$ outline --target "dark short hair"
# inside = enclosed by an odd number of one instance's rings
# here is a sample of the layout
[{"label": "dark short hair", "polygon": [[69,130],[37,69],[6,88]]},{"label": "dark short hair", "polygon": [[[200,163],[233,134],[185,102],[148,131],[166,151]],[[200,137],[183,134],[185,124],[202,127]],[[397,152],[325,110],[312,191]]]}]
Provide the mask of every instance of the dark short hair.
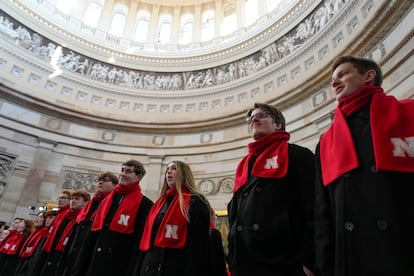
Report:
[{"label": "dark short hair", "polygon": [[374,85],[377,86],[381,86],[383,79],[382,72],[380,67],[377,63],[372,60],[348,55],[344,55],[346,56],[341,56],[336,59],[333,63],[331,70],[332,74],[336,68],[340,65],[344,63],[350,63],[357,69],[360,74],[363,74],[372,69],[376,72],[376,75],[374,81]]},{"label": "dark short hair", "polygon": [[118,184],[119,180],[117,176],[110,172],[103,172],[98,176],[98,180],[102,180],[107,177],[108,178],[109,178],[113,185],[114,185]]},{"label": "dark short hair", "polygon": [[249,118],[250,118],[251,114],[255,109],[259,108],[266,112],[267,114],[271,115],[274,121],[281,124],[281,130],[285,130],[285,119],[282,113],[275,107],[271,105],[263,103],[254,103],[254,106],[247,111],[246,117]]},{"label": "dark short hair", "polygon": [[71,197],[76,196],[82,197],[84,200],[85,201],[89,201],[91,197],[89,193],[83,190],[77,190],[71,193]]},{"label": "dark short hair", "polygon": [[142,174],[140,175],[144,176],[146,173],[146,171],[143,164],[140,162],[136,160],[131,159],[123,163],[122,166],[126,165],[127,166],[132,166],[134,167],[134,171],[136,175]]}]

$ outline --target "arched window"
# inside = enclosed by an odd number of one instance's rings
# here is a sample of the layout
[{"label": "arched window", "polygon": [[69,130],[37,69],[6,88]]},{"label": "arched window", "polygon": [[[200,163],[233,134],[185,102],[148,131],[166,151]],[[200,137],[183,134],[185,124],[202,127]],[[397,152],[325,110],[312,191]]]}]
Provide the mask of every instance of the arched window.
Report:
[{"label": "arched window", "polygon": [[184,14],[181,19],[179,43],[184,44],[189,43],[192,41],[193,23],[193,15],[191,14]]},{"label": "arched window", "polygon": [[95,2],[91,2],[93,3],[90,3],[86,11],[83,21],[84,24],[89,26],[93,28],[96,28],[98,24],[102,9],[102,6],[99,4]]},{"label": "arched window", "polygon": [[277,8],[281,1],[282,0],[267,0],[266,2],[267,12],[269,12]]},{"label": "arched window", "polygon": [[72,9],[76,3],[75,1],[62,0],[58,0],[56,4],[56,8],[60,11],[68,15],[70,15]]},{"label": "arched window", "polygon": [[157,42],[162,43],[168,43],[170,39],[171,31],[171,23],[172,19],[171,15],[167,14],[164,14],[160,16],[158,33],[157,36]]},{"label": "arched window", "polygon": [[215,34],[215,14],[214,10],[210,9],[203,12],[202,17],[201,37],[201,41],[204,42],[204,41],[208,41],[214,38]]},{"label": "arched window", "polygon": [[144,10],[140,10],[137,14],[137,22],[134,40],[140,42],[146,42],[147,40],[148,33],[150,21],[150,14],[148,11]]},{"label": "arched window", "polygon": [[221,35],[225,36],[226,35],[233,33],[237,28],[237,20],[236,13],[233,13],[223,18],[223,22],[221,30]]},{"label": "arched window", "polygon": [[126,15],[128,11],[128,9],[126,5],[122,4],[116,4],[114,9],[114,13],[111,24],[109,32],[110,35],[121,37],[123,33],[125,27],[126,19]]},{"label": "arched window", "polygon": [[149,21],[145,19],[142,19],[137,22],[135,37],[135,41],[144,42],[147,40],[148,31],[149,27]]},{"label": "arched window", "polygon": [[248,26],[252,24],[258,19],[259,13],[258,8],[258,4],[257,0],[245,0],[244,4],[245,20],[245,26]]}]

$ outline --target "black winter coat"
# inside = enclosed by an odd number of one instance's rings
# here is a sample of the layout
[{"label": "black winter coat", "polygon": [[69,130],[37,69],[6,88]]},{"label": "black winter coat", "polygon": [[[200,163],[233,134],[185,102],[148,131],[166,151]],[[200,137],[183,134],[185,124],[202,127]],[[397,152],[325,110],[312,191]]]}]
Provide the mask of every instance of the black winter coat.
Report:
[{"label": "black winter coat", "polygon": [[[99,231],[89,231],[82,249],[79,254],[84,258],[78,258],[76,263],[72,270],[72,276],[78,275],[99,276],[130,276],[129,272],[130,266],[137,257],[139,242],[141,238],[148,213],[153,203],[149,198],[143,196],[135,221],[134,232],[131,234],[118,233],[109,229],[109,224]],[[119,198],[114,197],[113,202],[119,202]],[[120,206],[118,205],[115,210]]]},{"label": "black winter coat", "polygon": [[372,275],[379,276],[399,276],[414,275],[414,199],[414,173],[404,173],[380,171],[376,171],[371,135],[369,105],[349,116],[347,120],[355,145],[360,167],[344,174],[332,183],[324,187],[321,178],[319,144],[316,150],[316,162],[317,166],[315,214],[316,236],[316,268],[315,275],[334,276]]},{"label": "black winter coat", "polygon": [[[277,179],[250,177],[247,184],[240,188],[233,196],[228,206],[230,231],[228,236],[229,244],[229,252],[228,261],[233,276],[247,276],[258,275],[262,276],[295,275],[304,275],[302,264],[312,270],[314,261],[314,226],[313,222],[314,202],[314,155],[310,150],[290,143],[288,149],[289,158],[288,171],[285,177]],[[249,165],[250,171],[253,165]]]},{"label": "black winter coat", "polygon": [[208,261],[209,231],[210,220],[208,208],[199,195],[192,194],[190,201],[188,230],[186,242],[184,248],[163,248],[152,246],[144,255],[141,267],[137,269],[135,275],[144,276],[207,276]]}]

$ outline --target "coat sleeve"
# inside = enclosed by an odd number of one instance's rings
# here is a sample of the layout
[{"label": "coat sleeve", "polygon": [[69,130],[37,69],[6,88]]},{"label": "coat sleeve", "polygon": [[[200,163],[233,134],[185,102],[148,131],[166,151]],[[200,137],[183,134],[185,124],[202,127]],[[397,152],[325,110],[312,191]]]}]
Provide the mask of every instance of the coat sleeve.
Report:
[{"label": "coat sleeve", "polygon": [[187,255],[186,259],[185,276],[193,276],[195,275],[202,276],[206,275],[207,265],[208,267],[209,228],[210,220],[208,208],[201,197],[197,195],[193,195],[190,203],[189,216],[190,220],[189,224],[190,228],[189,235],[187,239],[188,247]]},{"label": "coat sleeve", "polygon": [[[302,264],[312,271],[314,270],[315,255],[314,250],[315,246],[314,241],[314,206],[315,202],[314,193],[315,171],[314,155],[310,150],[300,147],[296,151],[294,164],[289,164],[294,166],[294,171],[296,179],[296,183],[297,187],[296,192],[299,194],[298,203],[301,209],[303,229],[302,234],[302,251],[300,255]],[[291,153],[289,158],[294,156]]]},{"label": "coat sleeve", "polygon": [[315,187],[315,275],[321,276],[324,275],[334,275],[334,271],[333,267],[335,250],[334,249],[334,227],[331,207],[329,197],[328,189],[323,185],[321,172],[320,159],[320,152],[319,145],[318,143],[315,153],[316,174]]}]

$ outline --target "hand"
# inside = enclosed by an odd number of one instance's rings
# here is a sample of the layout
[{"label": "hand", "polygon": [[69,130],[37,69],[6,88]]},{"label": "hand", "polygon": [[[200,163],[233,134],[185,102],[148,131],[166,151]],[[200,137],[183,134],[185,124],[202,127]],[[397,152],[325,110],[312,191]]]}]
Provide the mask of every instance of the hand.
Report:
[{"label": "hand", "polygon": [[303,270],[306,276],[314,276],[314,274],[311,270],[304,266],[302,266],[303,268]]}]

